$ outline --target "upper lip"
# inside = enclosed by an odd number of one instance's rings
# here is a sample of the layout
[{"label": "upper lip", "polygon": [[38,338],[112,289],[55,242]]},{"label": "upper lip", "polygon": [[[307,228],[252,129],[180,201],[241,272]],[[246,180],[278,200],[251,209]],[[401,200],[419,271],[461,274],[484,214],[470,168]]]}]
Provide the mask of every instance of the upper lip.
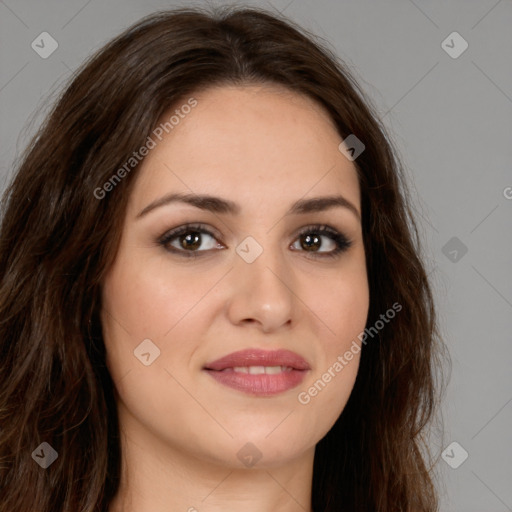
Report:
[{"label": "upper lip", "polygon": [[282,349],[269,351],[258,349],[247,349],[232,353],[212,362],[207,363],[204,367],[204,369],[220,371],[227,368],[253,366],[282,366],[292,368],[298,370],[308,370],[311,368],[304,358],[292,351]]}]

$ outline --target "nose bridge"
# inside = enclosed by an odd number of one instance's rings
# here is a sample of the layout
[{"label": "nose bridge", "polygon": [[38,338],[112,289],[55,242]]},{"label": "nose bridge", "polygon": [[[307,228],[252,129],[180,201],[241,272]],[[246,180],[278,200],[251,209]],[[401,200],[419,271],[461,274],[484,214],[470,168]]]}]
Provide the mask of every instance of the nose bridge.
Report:
[{"label": "nose bridge", "polygon": [[[234,268],[232,274],[233,284],[229,310],[231,320],[235,323],[246,321],[257,321],[266,332],[275,329],[291,321],[294,315],[294,296],[290,288],[292,275],[287,269],[285,257],[277,243],[272,243],[269,236],[261,243],[252,236],[247,236],[237,247]],[[260,240],[264,235],[258,235]]]}]

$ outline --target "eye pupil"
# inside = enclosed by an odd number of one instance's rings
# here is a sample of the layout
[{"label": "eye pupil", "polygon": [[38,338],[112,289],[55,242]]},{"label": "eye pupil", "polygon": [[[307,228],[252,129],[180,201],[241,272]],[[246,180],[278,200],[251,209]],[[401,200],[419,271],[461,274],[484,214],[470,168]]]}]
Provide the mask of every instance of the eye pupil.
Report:
[{"label": "eye pupil", "polygon": [[199,232],[191,232],[187,234],[180,237],[180,245],[185,249],[196,249],[200,247],[201,243],[201,238]]},{"label": "eye pupil", "polygon": [[307,234],[309,235],[303,235],[301,242],[302,247],[306,250],[308,251],[316,249],[319,249],[321,245],[321,241],[320,237],[316,235],[311,236],[313,235]]}]

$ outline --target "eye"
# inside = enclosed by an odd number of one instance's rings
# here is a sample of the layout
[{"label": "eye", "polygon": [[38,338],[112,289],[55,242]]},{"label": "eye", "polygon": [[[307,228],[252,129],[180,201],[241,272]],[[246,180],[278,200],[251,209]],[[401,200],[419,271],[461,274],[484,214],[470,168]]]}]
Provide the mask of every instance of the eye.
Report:
[{"label": "eye", "polygon": [[348,249],[353,244],[346,236],[329,226],[323,225],[309,226],[302,229],[297,240],[291,247],[295,250],[303,250],[309,253],[314,257],[322,258],[327,257],[335,257]]},{"label": "eye", "polygon": [[[166,232],[157,242],[168,251],[186,257],[197,257],[208,251],[216,249],[223,249],[227,248],[216,240],[220,237],[212,232],[203,224],[187,224]],[[305,227],[300,231],[298,239],[290,246],[291,250],[306,252],[315,258],[324,258],[335,257],[349,248],[353,244],[345,235],[327,225],[314,225]]]},{"label": "eye", "polygon": [[196,257],[198,252],[205,252],[214,249],[218,249],[225,248],[222,244],[218,243],[215,236],[204,224],[187,224],[174,229],[164,234],[157,242],[170,252],[177,253],[186,257]]}]

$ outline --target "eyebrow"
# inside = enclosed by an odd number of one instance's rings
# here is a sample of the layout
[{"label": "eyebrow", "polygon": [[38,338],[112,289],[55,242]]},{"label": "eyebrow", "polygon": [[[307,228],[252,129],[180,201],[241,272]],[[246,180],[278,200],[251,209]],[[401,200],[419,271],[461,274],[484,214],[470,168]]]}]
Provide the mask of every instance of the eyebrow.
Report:
[{"label": "eyebrow", "polygon": [[[218,197],[207,195],[172,193],[160,198],[154,201],[147,206],[137,215],[137,219],[160,207],[168,205],[172,203],[179,202],[185,203],[193,206],[199,209],[219,214],[230,214],[235,215],[240,213],[241,209],[239,205],[232,201]],[[361,217],[357,208],[349,201],[341,195],[335,195],[331,196],[325,196],[308,199],[302,199],[295,201],[286,214],[304,214],[323,211],[337,207],[342,207],[351,211],[360,221]]]}]

